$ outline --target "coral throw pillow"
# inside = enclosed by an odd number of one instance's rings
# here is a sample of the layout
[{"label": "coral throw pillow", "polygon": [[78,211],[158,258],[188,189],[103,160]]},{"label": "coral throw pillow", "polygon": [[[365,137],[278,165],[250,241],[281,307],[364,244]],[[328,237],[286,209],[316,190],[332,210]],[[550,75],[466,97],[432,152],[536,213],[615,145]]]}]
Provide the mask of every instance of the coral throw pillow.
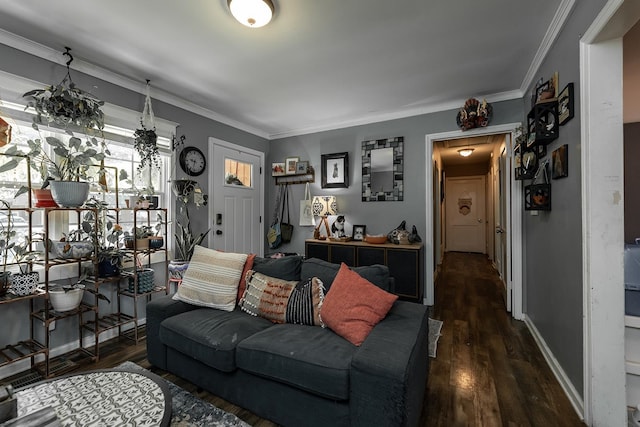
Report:
[{"label": "coral throw pillow", "polygon": [[340,269],[324,299],[320,312],[322,322],[336,333],[355,345],[360,346],[377,323],[384,319],[398,297],[381,289],[351,270],[346,264],[342,263]]},{"label": "coral throw pillow", "polygon": [[236,306],[238,287],[243,269],[247,258],[247,254],[228,253],[218,251],[200,246],[196,246],[192,258],[186,271],[182,282],[172,299],[196,305],[214,308],[227,311],[233,311]]}]

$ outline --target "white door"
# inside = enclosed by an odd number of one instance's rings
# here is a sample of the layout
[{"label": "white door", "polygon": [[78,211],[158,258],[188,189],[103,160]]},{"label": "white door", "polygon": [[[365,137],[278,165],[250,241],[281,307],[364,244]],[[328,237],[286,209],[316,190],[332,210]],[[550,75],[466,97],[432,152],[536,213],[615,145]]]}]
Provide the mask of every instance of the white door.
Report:
[{"label": "white door", "polygon": [[212,230],[209,236],[209,247],[228,252],[263,254],[263,239],[264,233],[262,221],[263,203],[262,173],[264,161],[264,154],[239,146],[215,139],[210,137],[209,149],[212,166],[210,175],[211,201],[209,212],[209,220],[212,225]]},{"label": "white door", "polygon": [[485,176],[475,177],[447,178],[445,183],[446,205],[446,251],[457,251],[486,253],[486,223],[485,200]]}]

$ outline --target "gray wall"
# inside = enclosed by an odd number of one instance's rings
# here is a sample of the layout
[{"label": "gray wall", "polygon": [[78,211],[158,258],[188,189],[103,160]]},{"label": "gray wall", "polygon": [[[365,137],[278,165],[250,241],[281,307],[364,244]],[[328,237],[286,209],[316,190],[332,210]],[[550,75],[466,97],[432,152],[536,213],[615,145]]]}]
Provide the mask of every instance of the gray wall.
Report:
[{"label": "gray wall", "polygon": [[[312,195],[336,195],[340,213],[345,215],[348,233],[352,224],[367,225],[367,234],[385,234],[406,219],[408,229],[415,224],[419,234],[424,238],[426,207],[425,186],[426,134],[458,130],[456,122],[457,109],[418,116],[281,139],[272,141],[267,160],[269,165],[273,162],[283,162],[286,157],[296,156],[309,161],[316,171],[315,181],[311,186]],[[404,200],[393,202],[361,202],[362,173],[361,141],[404,136]],[[321,189],[321,154],[349,152],[349,188]],[[291,220],[295,227],[292,242],[281,247],[276,251],[304,253],[304,240],[313,236],[313,227],[299,227],[299,201],[304,197],[304,185],[293,185],[290,191],[292,204]],[[520,122],[523,115],[521,101],[515,100],[494,103],[492,125]],[[274,204],[275,184],[272,178],[267,177],[267,225],[271,222]],[[264,252],[274,251],[267,248]],[[429,201],[429,210],[433,204]]]},{"label": "gray wall", "polygon": [[[524,236],[526,244],[524,255],[525,275],[525,312],[542,336],[577,391],[583,395],[583,319],[581,174],[579,40],[606,2],[600,0],[588,2],[577,2],[563,29],[537,73],[537,77],[550,77],[556,70],[559,74],[559,91],[568,83],[574,82],[575,117],[560,128],[560,137],[547,147],[549,159],[552,151],[564,144],[568,144],[568,177],[552,181],[552,210],[535,216],[525,213],[524,220]],[[530,98],[524,100],[525,110],[530,110]]]}]

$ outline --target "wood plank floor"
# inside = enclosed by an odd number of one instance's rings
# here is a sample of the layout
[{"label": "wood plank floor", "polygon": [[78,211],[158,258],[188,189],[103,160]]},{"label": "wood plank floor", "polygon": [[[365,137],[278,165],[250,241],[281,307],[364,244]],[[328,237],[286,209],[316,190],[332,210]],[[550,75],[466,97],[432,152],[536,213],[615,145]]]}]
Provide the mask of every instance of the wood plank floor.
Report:
[{"label": "wood plank floor", "polygon": [[469,426],[584,426],[554,376],[524,323],[512,319],[505,309],[502,290],[497,274],[485,255],[450,252],[446,255],[435,288],[435,301],[431,317],[444,322],[437,348],[437,357],[431,361],[430,372],[425,401],[426,414],[423,413],[424,426],[434,427]]},{"label": "wood plank floor", "polygon": [[[505,309],[497,276],[485,255],[459,253],[447,253],[435,289],[435,303],[430,317],[445,321],[437,350],[437,358],[431,360],[430,374],[426,392],[421,425],[430,427],[475,426],[483,427],[502,426],[583,426],[545,361],[524,323],[511,319]],[[81,362],[78,371],[109,368],[128,360],[136,363],[173,382],[201,398],[237,416],[255,427],[272,427],[274,424],[202,390],[175,376],[150,366],[147,360],[144,340],[135,346],[128,340],[116,339],[101,345],[101,359],[98,363]]]}]

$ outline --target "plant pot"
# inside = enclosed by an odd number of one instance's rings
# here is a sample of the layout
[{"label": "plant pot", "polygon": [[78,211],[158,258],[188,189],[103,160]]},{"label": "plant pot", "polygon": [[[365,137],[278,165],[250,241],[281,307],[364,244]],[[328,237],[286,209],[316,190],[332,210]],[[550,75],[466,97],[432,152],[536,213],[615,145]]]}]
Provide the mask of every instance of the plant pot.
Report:
[{"label": "plant pot", "polygon": [[90,256],[94,249],[94,245],[90,242],[84,242],[51,242],[48,248],[50,258],[66,259],[75,258],[84,258]]},{"label": "plant pot", "polygon": [[137,277],[137,288],[134,277],[128,277],[128,288],[129,292],[140,293],[151,292],[154,288],[154,270],[150,268],[144,268],[142,269],[137,269],[135,273]]},{"label": "plant pot", "polygon": [[8,272],[0,272],[0,297],[4,296],[10,288],[11,284],[11,277],[12,273],[7,271]]},{"label": "plant pot", "polygon": [[77,309],[82,300],[84,289],[80,288],[75,288],[66,290],[61,288],[49,289],[49,299],[54,310],[58,312],[65,312]]},{"label": "plant pot", "polygon": [[37,288],[39,284],[39,274],[36,270],[36,272],[13,274],[11,277],[11,287],[10,291],[14,294],[20,296],[24,296],[33,294]]},{"label": "plant pot", "polygon": [[103,259],[98,264],[98,273],[99,277],[104,278],[113,277],[119,275],[119,268],[117,264],[113,264],[111,259]]},{"label": "plant pot", "polygon": [[168,268],[170,279],[181,280],[189,265],[189,261],[181,261],[173,260],[168,263]]},{"label": "plant pot", "polygon": [[51,181],[50,183],[52,196],[57,204],[62,207],[79,207],[83,205],[88,198],[89,192],[89,182],[65,181]]},{"label": "plant pot", "polygon": [[164,240],[163,236],[152,236],[148,238],[149,242],[149,248],[152,249],[158,249],[162,248],[164,244]]},{"label": "plant pot", "polygon": [[181,180],[172,180],[172,189],[176,197],[180,197],[189,196],[194,190],[197,183],[196,181],[183,179]]},{"label": "plant pot", "polygon": [[52,196],[51,190],[47,188],[48,189],[32,189],[33,196],[36,200],[35,207],[59,207],[55,201]]}]

